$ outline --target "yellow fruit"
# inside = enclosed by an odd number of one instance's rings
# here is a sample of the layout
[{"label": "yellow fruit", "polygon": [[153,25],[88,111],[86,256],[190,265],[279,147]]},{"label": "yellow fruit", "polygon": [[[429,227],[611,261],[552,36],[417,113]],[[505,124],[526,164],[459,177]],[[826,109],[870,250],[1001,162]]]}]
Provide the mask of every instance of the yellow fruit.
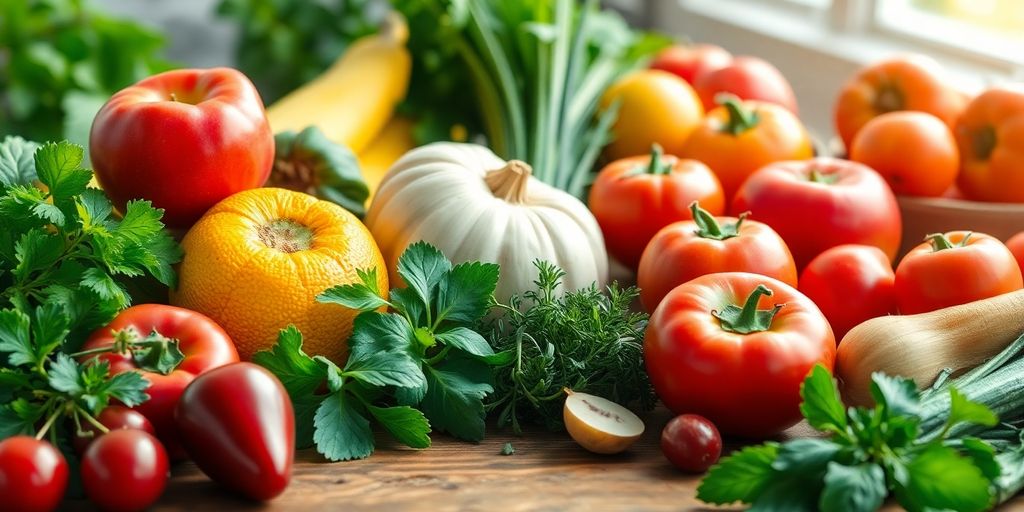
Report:
[{"label": "yellow fruit", "polygon": [[275,343],[279,330],[292,323],[303,333],[305,353],[312,355],[323,355],[340,364],[344,361],[356,311],[337,305],[316,303],[317,294],[335,285],[359,282],[356,269],[376,269],[378,290],[383,294],[388,290],[387,271],[381,254],[369,232],[358,219],[338,205],[298,192],[273,188],[260,188],[237,193],[218,203],[193,226],[182,242],[185,255],[179,269],[179,285],[171,295],[171,304],[200,312],[210,317],[225,329],[235,342],[241,359],[248,361],[256,351],[268,349]]},{"label": "yellow fruit", "polygon": [[388,123],[374,141],[362,152],[358,154],[358,158],[363,177],[370,191],[367,204],[371,201],[382,179],[392,165],[407,152],[415,147],[415,141],[413,135],[413,122],[409,119],[397,115]]},{"label": "yellow fruit", "polygon": [[566,389],[568,394],[563,409],[563,419],[567,431],[576,442],[589,451],[600,454],[614,454],[626,450],[643,434],[645,427],[641,419],[624,407],[601,397],[583,393],[576,393]]},{"label": "yellow fruit", "polygon": [[411,58],[405,44],[408,38],[408,28],[402,16],[392,12],[378,34],[359,39],[322,75],[284,97],[267,109],[267,115],[273,132],[292,131],[298,132],[310,125],[315,125],[332,141],[346,145],[354,152],[359,153],[374,139],[391,117],[397,104],[405,98],[411,72]]}]

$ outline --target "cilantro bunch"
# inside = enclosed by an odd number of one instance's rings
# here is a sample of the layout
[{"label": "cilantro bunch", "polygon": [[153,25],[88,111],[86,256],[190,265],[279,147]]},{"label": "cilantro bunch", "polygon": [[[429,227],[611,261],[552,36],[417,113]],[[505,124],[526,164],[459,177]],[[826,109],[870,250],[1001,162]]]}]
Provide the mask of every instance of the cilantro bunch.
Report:
[{"label": "cilantro bunch", "polygon": [[[429,447],[431,426],[463,440],[478,441],[484,437],[485,423],[484,397],[493,390],[491,365],[507,361],[509,354],[495,354],[485,339],[470,328],[488,312],[499,275],[499,265],[476,262],[454,265],[438,250],[423,241],[410,246],[399,259],[397,271],[409,287],[391,290],[388,299],[378,294],[376,269],[358,271],[361,282],[329,288],[318,297],[319,302],[337,304],[360,311],[348,342],[349,356],[343,368],[323,356],[309,356],[301,350],[301,334],[293,327],[283,330],[273,350],[257,353],[253,360],[278,376],[287,390],[295,407],[298,446],[314,445],[329,460],[349,460],[370,456],[375,446],[370,420],[377,422],[400,442],[415,448]],[[377,311],[385,306],[390,312]]]},{"label": "cilantro bunch", "polygon": [[[912,380],[875,373],[872,378],[872,393],[876,407],[844,409],[836,385],[828,371],[818,365],[803,383],[801,411],[812,427],[831,436],[823,439],[797,439],[780,444],[771,442],[743,449],[726,458],[710,470],[698,489],[698,498],[712,504],[749,503],[752,510],[827,511],[873,511],[880,507],[890,494],[909,511],[938,510],[983,511],[1020,490],[1024,455],[1019,428],[1005,424],[997,427],[1000,418],[985,404],[968,398],[965,393],[943,381],[921,394]],[[972,382],[963,381],[966,393],[988,399],[976,393]]]}]

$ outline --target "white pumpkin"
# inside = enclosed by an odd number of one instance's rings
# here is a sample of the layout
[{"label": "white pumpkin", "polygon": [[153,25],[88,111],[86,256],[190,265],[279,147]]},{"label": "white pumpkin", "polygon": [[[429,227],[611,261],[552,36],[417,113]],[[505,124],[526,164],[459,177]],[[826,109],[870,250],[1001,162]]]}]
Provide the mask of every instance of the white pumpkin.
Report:
[{"label": "white pumpkin", "polygon": [[479,261],[499,263],[501,276],[495,296],[501,301],[533,288],[538,272],[532,261],[539,259],[551,262],[566,271],[563,288],[578,289],[596,283],[602,287],[607,281],[608,261],[600,228],[592,214],[579,199],[532,178],[530,166],[520,161],[505,161],[483,146],[473,144],[435,143],[411,150],[394,164],[382,181],[367,214],[366,222],[385,258],[392,282],[401,283],[396,272],[397,260],[408,245],[423,240],[437,247],[453,262]]}]

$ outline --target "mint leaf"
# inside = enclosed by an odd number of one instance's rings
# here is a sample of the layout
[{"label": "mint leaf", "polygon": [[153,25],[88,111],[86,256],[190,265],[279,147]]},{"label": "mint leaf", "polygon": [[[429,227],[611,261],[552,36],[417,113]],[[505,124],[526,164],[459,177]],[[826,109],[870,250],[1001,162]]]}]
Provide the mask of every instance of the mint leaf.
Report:
[{"label": "mint leaf", "polygon": [[399,259],[397,266],[397,272],[406,283],[409,288],[416,292],[421,302],[428,306],[432,304],[435,290],[451,268],[451,263],[440,250],[425,242],[421,241],[412,244],[405,249]]},{"label": "mint leaf", "polygon": [[871,394],[877,405],[881,406],[885,412],[885,417],[890,418],[898,416],[910,416],[917,417],[919,413],[919,393],[913,380],[900,377],[891,377],[879,372],[872,373]]},{"label": "mint leaf", "polygon": [[380,296],[376,286],[377,278],[376,269],[371,269],[367,271],[356,270],[362,282],[358,283],[341,285],[330,288],[319,294],[316,302],[338,304],[342,306],[360,311],[368,311],[375,310],[391,304]]},{"label": "mint leaf", "polygon": [[427,391],[421,402],[420,407],[437,430],[447,432],[458,438],[471,441],[483,440],[485,430],[483,398],[493,391],[491,370],[485,363],[467,357],[449,356],[444,362],[435,367],[425,366],[424,370],[427,380]]},{"label": "mint leaf", "polygon": [[779,445],[775,443],[767,443],[763,445],[746,447],[720,460],[718,464],[712,467],[701,482],[697,490],[697,498],[706,503],[726,505],[738,502],[749,504],[755,501],[775,475],[772,464],[779,452]]},{"label": "mint leaf", "polygon": [[0,310],[0,352],[8,353],[8,363],[13,366],[34,365],[38,364],[41,360],[30,338],[30,320],[28,316],[20,311],[12,309]]},{"label": "mint leaf", "polygon": [[407,352],[389,351],[370,354],[360,358],[350,358],[341,375],[353,378],[373,386],[394,386],[402,388],[418,388],[424,386],[425,378],[419,363],[411,358]]},{"label": "mint leaf", "polygon": [[83,161],[84,155],[84,147],[65,141],[57,143],[49,142],[40,147],[35,153],[34,157],[36,171],[39,181],[46,185],[50,194],[57,200],[63,200],[82,193],[86,188],[92,177],[92,172],[80,167]]},{"label": "mint leaf", "polygon": [[430,424],[421,411],[407,406],[397,406],[384,408],[368,405],[367,409],[373,416],[396,440],[412,448],[422,449],[430,447],[431,441],[429,437],[430,429]]},{"label": "mint leaf", "polygon": [[369,456],[374,451],[374,440],[369,421],[354,408],[356,403],[347,393],[339,392],[325,398],[317,409],[314,419],[315,429],[313,439],[319,453],[332,461],[359,459]]},{"label": "mint leaf", "polygon": [[7,135],[0,144],[0,190],[15,185],[29,185],[37,178],[33,154],[39,146],[37,143],[15,136]]},{"label": "mint leaf", "polygon": [[992,503],[989,480],[985,478],[981,470],[968,458],[962,456],[953,448],[933,444],[928,446],[907,463],[905,477],[897,480],[896,493],[899,503],[911,512],[924,511],[928,509],[939,510],[955,510],[964,512],[983,511],[988,509]]},{"label": "mint leaf", "polygon": [[494,352],[489,343],[477,332],[465,327],[456,327],[442,333],[435,334],[436,339],[448,345],[475,356],[484,357],[493,356]]},{"label": "mint leaf", "polygon": [[950,387],[950,412],[947,424],[950,428],[961,423],[969,423],[992,427],[999,423],[999,418],[993,411],[983,404],[971,400],[954,387]]},{"label": "mint leaf", "polygon": [[873,512],[880,508],[888,493],[884,471],[879,465],[866,463],[853,466],[848,466],[830,462],[825,477],[825,488],[821,495],[819,503],[821,511],[852,512]]},{"label": "mint leaf", "polygon": [[253,355],[252,361],[257,364],[267,369],[279,379],[294,402],[301,397],[307,397],[314,394],[325,381],[327,377],[326,369],[317,363],[302,350],[303,336],[293,324],[280,331],[277,341],[270,350],[260,351]]},{"label": "mint leaf", "polygon": [[495,264],[476,262],[459,264],[452,268],[445,279],[441,280],[438,286],[436,304],[437,317],[435,323],[441,319],[451,322],[465,323],[469,324],[477,321],[487,313],[490,303],[490,299],[497,285],[499,277],[499,266]]},{"label": "mint leaf", "polygon": [[410,351],[415,339],[412,327],[402,316],[377,312],[365,312],[358,315],[354,322],[352,335],[349,340],[349,359],[364,359],[379,352],[400,351]]},{"label": "mint leaf", "polygon": [[801,412],[811,426],[819,431],[836,432],[844,432],[847,426],[846,414],[835,381],[830,372],[820,364],[815,366],[801,384],[800,393],[803,400],[800,406]]}]

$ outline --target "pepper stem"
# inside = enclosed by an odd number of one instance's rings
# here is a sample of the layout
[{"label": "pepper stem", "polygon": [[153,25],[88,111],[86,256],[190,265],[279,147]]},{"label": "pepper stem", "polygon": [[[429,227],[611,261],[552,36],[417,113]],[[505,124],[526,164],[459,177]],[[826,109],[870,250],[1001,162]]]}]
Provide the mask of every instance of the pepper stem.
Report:
[{"label": "pepper stem", "polygon": [[696,234],[703,238],[718,240],[724,240],[738,236],[742,223],[749,214],[749,212],[741,213],[736,223],[719,224],[718,220],[709,212],[700,207],[698,201],[695,201],[690,204],[690,210],[694,221],[698,227]]},{"label": "pepper stem", "polygon": [[934,252],[966,246],[973,233],[969,231],[959,242],[954,243],[948,238],[946,234],[940,233],[931,234],[926,236],[925,241],[930,243]]},{"label": "pepper stem", "polygon": [[747,334],[769,330],[774,317],[785,304],[776,304],[771,310],[758,310],[758,304],[762,296],[773,296],[773,291],[763,284],[759,284],[746,299],[742,308],[733,304],[728,305],[723,311],[712,311],[712,315],[719,320],[723,330],[739,334]]},{"label": "pepper stem", "polygon": [[721,130],[734,136],[738,136],[745,132],[754,128],[759,124],[760,120],[758,113],[754,110],[746,108],[736,96],[728,94],[721,94],[716,97],[716,102],[725,107],[728,113],[728,122]]}]

